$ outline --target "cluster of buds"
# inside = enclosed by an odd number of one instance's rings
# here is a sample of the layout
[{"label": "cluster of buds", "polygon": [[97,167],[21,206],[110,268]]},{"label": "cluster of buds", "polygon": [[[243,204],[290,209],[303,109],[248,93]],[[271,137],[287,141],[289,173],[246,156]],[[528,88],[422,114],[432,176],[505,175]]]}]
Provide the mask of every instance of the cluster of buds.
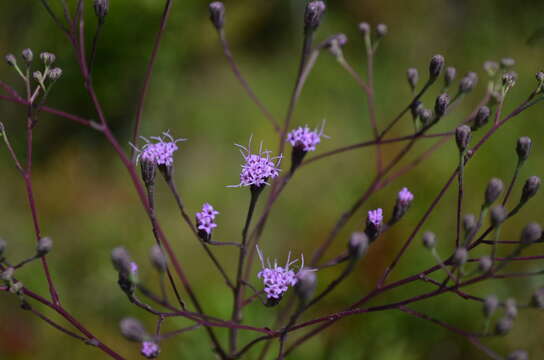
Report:
[{"label": "cluster of buds", "polygon": [[[41,89],[45,92],[50,88],[52,84],[62,76],[62,69],[58,67],[52,67],[56,59],[55,54],[48,52],[42,52],[39,57],[44,67],[43,71],[34,71],[31,76],[37,81]],[[24,72],[18,65],[16,56],[12,54],[5,55],[6,62],[13,67],[25,82],[30,82],[30,75],[29,77],[30,68],[34,59],[34,54],[32,50],[27,48],[21,52],[21,57],[25,65]]]},{"label": "cluster of buds", "polygon": [[217,225],[215,222],[215,216],[220,213],[214,209],[212,205],[205,203],[202,207],[201,211],[196,213],[196,223],[198,231],[198,234],[201,239],[206,242],[211,239],[212,231]]}]

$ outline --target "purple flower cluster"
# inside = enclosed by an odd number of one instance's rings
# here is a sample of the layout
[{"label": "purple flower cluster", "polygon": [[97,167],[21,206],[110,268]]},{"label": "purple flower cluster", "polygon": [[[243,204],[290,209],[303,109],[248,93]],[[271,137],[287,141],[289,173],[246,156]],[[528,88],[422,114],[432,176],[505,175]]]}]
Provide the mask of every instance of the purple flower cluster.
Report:
[{"label": "purple flower cluster", "polygon": [[414,199],[414,195],[405,187],[398,193],[398,199],[399,203],[405,206],[410,204],[413,200]]},{"label": "purple flower cluster", "polygon": [[[262,265],[262,269],[256,276],[262,280],[265,286],[264,290],[268,299],[272,299],[279,300],[288,289],[296,284],[298,280],[294,271],[289,268],[299,260],[297,259],[290,261],[290,251],[285,266],[278,266],[277,262],[275,259],[273,266],[267,258],[266,267],[264,257],[258,246],[257,251]],[[302,259],[302,264],[300,268],[303,268],[303,256]]]},{"label": "purple flower cluster", "polygon": [[378,227],[383,223],[383,210],[380,208],[377,209],[368,211],[368,221]]},{"label": "purple flower cluster", "polygon": [[159,346],[155,343],[150,341],[143,341],[142,344],[140,352],[144,357],[149,358],[156,358],[159,354],[160,350]]},{"label": "purple flower cluster", "polygon": [[184,141],[187,139],[174,139],[168,131],[163,133],[163,137],[149,137],[157,142],[152,142],[144,137],[140,137],[146,142],[141,149],[137,149],[138,152],[137,161],[147,161],[155,164],[158,166],[162,165],[169,167],[173,165],[173,155],[178,149],[177,142]]},{"label": "purple flower cluster", "polygon": [[251,154],[251,138],[250,143],[247,148],[243,146],[236,144],[241,150],[240,150],[245,162],[242,166],[242,170],[240,174],[240,183],[233,187],[251,186],[255,186],[259,187],[264,185],[268,185],[267,180],[270,178],[274,178],[278,176],[280,171],[279,166],[282,156],[272,157],[270,156],[271,152],[262,150],[262,142],[258,154]]},{"label": "purple flower cluster", "polygon": [[299,147],[305,152],[314,151],[316,150],[316,146],[321,140],[321,136],[323,136],[323,126],[319,129],[312,130],[306,125],[297,128],[288,133],[287,137],[287,141],[294,147]]},{"label": "purple flower cluster", "polygon": [[204,231],[207,235],[211,235],[212,229],[218,226],[214,221],[216,215],[220,213],[214,209],[213,206],[206,202],[202,207],[201,212],[196,212],[196,217],[197,225],[198,229]]}]

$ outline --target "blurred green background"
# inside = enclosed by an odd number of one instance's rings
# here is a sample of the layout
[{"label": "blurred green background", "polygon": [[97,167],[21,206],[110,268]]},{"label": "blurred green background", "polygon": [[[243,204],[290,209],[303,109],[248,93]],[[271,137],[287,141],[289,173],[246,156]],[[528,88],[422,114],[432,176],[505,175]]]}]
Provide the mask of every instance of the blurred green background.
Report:
[{"label": "blurred green background", "polygon": [[[130,304],[118,288],[110,260],[110,250],[123,244],[140,265],[141,278],[156,289],[157,278],[147,261],[147,251],[154,242],[147,220],[124,168],[100,133],[43,113],[36,131],[34,182],[39,214],[44,234],[53,237],[56,247],[48,259],[64,306],[105,342],[130,359],[138,358],[138,346],[121,338],[117,325],[122,316],[136,316],[153,330],[153,318]],[[175,1],[155,69],[143,116],[142,135],[154,136],[169,128],[174,136],[188,138],[177,153],[175,179],[191,215],[208,201],[222,213],[218,216],[217,240],[238,241],[248,201],[248,190],[224,187],[238,182],[240,156],[233,143],[245,143],[251,134],[274,151],[278,145],[273,130],[230,73],[203,0]],[[518,82],[505,102],[506,113],[524,100],[535,85],[534,74],[544,66],[544,40],[529,47],[526,40],[542,23],[544,1],[451,1],[332,0],[316,37],[321,40],[333,33],[345,32],[350,40],[343,51],[350,63],[364,74],[364,48],[356,23],[387,24],[390,30],[377,52],[375,76],[379,125],[383,126],[408,103],[410,92],[404,76],[408,67],[417,67],[424,78],[431,55],[443,53],[448,66],[456,66],[459,76],[474,70],[480,75],[479,86],[435,131],[451,130],[481,100],[487,81],[481,63],[508,56],[517,59]],[[261,244],[266,254],[283,260],[289,250],[309,256],[340,216],[368,185],[374,173],[373,149],[368,148],[339,155],[301,169],[286,189],[272,213]],[[227,1],[226,31],[237,61],[254,90],[277,118],[284,117],[298,64],[304,1]],[[462,338],[432,324],[395,311],[348,317],[292,354],[293,359],[481,359],[485,356]],[[120,142],[128,149],[138,94],[164,2],[153,0],[114,0],[98,47],[94,83],[111,125]],[[422,165],[373,196],[345,228],[327,254],[329,259],[343,251],[349,233],[362,227],[366,211],[380,206],[389,214],[397,191],[405,185],[415,193],[415,202],[408,215],[373,246],[353,275],[304,318],[341,310],[369,291],[457,164],[457,151],[452,140]],[[318,153],[371,138],[365,98],[359,88],[329,53],[321,56],[303,91],[292,124],[316,126],[325,118],[327,139],[318,148]],[[50,95],[48,105],[89,118],[95,117],[67,40],[36,1],[0,2],[0,50],[18,54],[23,48],[54,52],[65,73]],[[495,135],[467,167],[465,212],[478,212],[486,182],[493,176],[509,181],[516,163],[515,142],[519,136],[528,135],[535,141],[532,156],[521,172],[521,179],[542,174],[544,115],[542,104],[523,113]],[[58,332],[20,308],[15,296],[0,293],[0,359],[98,359],[105,355]],[[177,251],[196,292],[210,315],[230,317],[231,295],[179,217],[173,200],[162,183],[158,188],[158,216]],[[33,253],[35,244],[23,184],[4,146],[0,146],[0,235],[10,243],[6,256],[14,262]],[[525,347],[534,360],[543,357],[544,314],[529,308],[523,311],[509,336],[484,341],[501,354]],[[484,323],[480,305],[449,294],[413,305],[417,309],[466,329],[481,331]],[[161,359],[212,359],[207,338],[202,328],[163,343]],[[502,299],[511,296],[526,304],[533,290],[544,283],[541,277],[495,280],[467,289],[476,296],[495,293]],[[440,241],[439,252],[445,257],[451,251],[455,226],[455,191],[450,190],[424,228],[437,232]],[[25,108],[1,101],[0,116],[19,155],[24,156]],[[417,240],[390,279],[398,279],[433,265],[433,259]],[[541,196],[504,227],[503,239],[517,239],[521,227],[530,221],[543,221]],[[17,273],[18,278],[31,289],[45,295],[47,291],[39,263],[32,263]],[[247,323],[271,327],[278,308],[265,308],[256,303],[248,307]],[[384,304],[432,288],[422,283],[377,298],[372,304]],[[0,79],[23,91],[22,82],[7,65],[1,65]],[[213,250],[234,274],[235,250],[222,247]],[[90,1],[86,1],[88,46],[96,23]],[[407,116],[390,135],[404,135],[412,131],[411,121]],[[340,269],[320,271],[319,286],[324,287]],[[164,326],[168,331],[190,324],[183,320],[169,320]],[[435,141],[421,140],[405,163]],[[424,100],[429,108],[440,90],[436,85]],[[542,269],[542,262],[518,265],[510,269]],[[400,146],[388,145],[384,149],[386,158],[392,158]],[[541,253],[541,244],[526,253]],[[513,196],[518,198],[521,186],[516,186]],[[59,12],[59,1],[50,1]],[[217,332],[226,341],[226,331]]]}]

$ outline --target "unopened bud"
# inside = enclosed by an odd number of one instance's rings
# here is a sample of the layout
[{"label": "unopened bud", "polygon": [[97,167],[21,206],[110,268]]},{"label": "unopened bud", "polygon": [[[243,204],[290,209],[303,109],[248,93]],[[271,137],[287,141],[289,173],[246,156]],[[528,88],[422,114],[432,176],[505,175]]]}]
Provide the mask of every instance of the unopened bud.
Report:
[{"label": "unopened bud", "polygon": [[529,359],[527,351],[523,350],[515,350],[509,354],[506,360],[527,360]]},{"label": "unopened bud", "polygon": [[162,272],[166,271],[167,267],[167,260],[163,252],[163,251],[159,245],[155,245],[151,248],[150,253],[150,259],[152,264],[155,268],[157,271]]},{"label": "unopened bud", "polygon": [[541,83],[544,82],[544,71],[540,71],[536,73],[536,78],[537,82]]},{"label": "unopened bud", "polygon": [[500,179],[496,178],[492,178],[488,184],[486,190],[484,200],[484,206],[488,206],[495,202],[503,190],[504,186],[502,181]]},{"label": "unopened bud", "polygon": [[466,248],[462,247],[458,248],[457,248],[453,256],[452,261],[453,264],[459,266],[465,264],[468,258],[468,252]]},{"label": "unopened bud", "polygon": [[333,55],[337,57],[342,55],[342,47],[346,44],[348,40],[346,35],[341,33],[340,34],[336,34],[331,36],[319,45],[320,48],[326,49],[330,51]]},{"label": "unopened bud", "polygon": [[440,74],[444,66],[445,60],[443,56],[439,54],[432,56],[429,67],[429,76],[431,80],[435,80]]},{"label": "unopened bud", "polygon": [[16,57],[12,54],[7,54],[5,57],[5,59],[8,65],[12,66],[16,66],[17,62],[16,61]]},{"label": "unopened bud", "polygon": [[530,137],[524,136],[525,137],[520,137],[517,142],[516,149],[517,154],[520,162],[526,161],[528,157],[531,149],[532,141]]},{"label": "unopened bud", "polygon": [[444,81],[446,89],[448,87],[449,87],[454,80],[456,76],[456,68],[454,67],[447,67],[445,72]]},{"label": "unopened bud", "polygon": [[429,124],[433,117],[431,110],[427,109],[422,109],[419,114],[420,119],[424,126]]},{"label": "unopened bud", "polygon": [[305,31],[308,32],[312,32],[316,30],[320,24],[321,18],[326,8],[325,2],[321,1],[312,1],[307,4],[305,11],[304,17]]},{"label": "unopened bud", "polygon": [[16,281],[9,287],[9,291],[13,294],[17,294],[22,290],[24,286],[22,282],[18,281]]},{"label": "unopened bud", "polygon": [[95,13],[100,22],[103,23],[105,18],[108,13],[109,9],[109,0],[94,0],[93,5]]},{"label": "unopened bud", "polygon": [[0,274],[0,278],[4,281],[11,281],[13,277],[15,270],[13,267],[8,267]]},{"label": "unopened bud", "polygon": [[136,342],[141,342],[147,337],[147,333],[141,322],[134,318],[128,317],[120,320],[120,329],[123,336],[128,340]]},{"label": "unopened bud", "polygon": [[531,306],[541,309],[544,309],[544,287],[538,289],[532,294],[531,301]]},{"label": "unopened bud", "polygon": [[471,234],[476,228],[477,224],[477,222],[476,218],[474,214],[468,214],[463,217],[463,226],[465,233],[465,235]]},{"label": "unopened bud", "polygon": [[422,102],[418,100],[419,101],[415,101],[410,105],[410,109],[412,116],[412,118],[415,119],[419,116],[420,116],[421,111],[423,110],[423,106]]},{"label": "unopened bud", "polygon": [[483,67],[485,71],[486,71],[489,76],[494,76],[497,72],[499,68],[499,64],[497,62],[493,61],[485,61]]},{"label": "unopened bud", "polygon": [[114,267],[118,272],[128,276],[131,271],[131,259],[129,254],[124,247],[117,247],[112,250],[111,256],[112,262]]},{"label": "unopened bud", "polygon": [[387,25],[383,24],[378,24],[376,27],[376,34],[378,38],[381,38],[387,35],[388,31],[388,29]]},{"label": "unopened bud", "polygon": [[422,241],[424,246],[428,249],[432,249],[435,248],[437,240],[436,239],[436,235],[432,232],[428,231],[423,234],[423,236]]},{"label": "unopened bud", "polygon": [[37,257],[41,257],[45,255],[51,251],[53,244],[53,242],[51,238],[47,237],[43,237],[39,239],[37,247]]},{"label": "unopened bud", "polygon": [[515,64],[515,60],[511,58],[504,58],[500,60],[500,67],[504,69],[507,68],[513,67]]},{"label": "unopened bud", "polygon": [[541,179],[537,176],[531,176],[531,177],[527,179],[523,187],[522,194],[520,202],[524,203],[534,196],[538,191],[541,183]]},{"label": "unopened bud", "polygon": [[483,107],[480,107],[474,119],[474,120],[472,128],[473,131],[478,129],[484,126],[488,121],[490,115],[490,111],[489,107],[485,106],[481,106]]},{"label": "unopened bud", "polygon": [[514,72],[508,72],[503,75],[502,80],[503,86],[508,90],[515,85],[517,78],[517,74]]},{"label": "unopened bud", "polygon": [[498,335],[505,335],[512,329],[513,325],[513,321],[510,317],[505,316],[498,321],[495,328],[495,333]]},{"label": "unopened bud", "polygon": [[213,24],[216,28],[218,30],[222,29],[224,25],[225,9],[224,5],[221,1],[216,1],[209,4],[210,19]]},{"label": "unopened bud", "polygon": [[442,117],[445,113],[450,101],[449,94],[445,93],[437,97],[436,101],[435,102],[435,113],[438,118]]},{"label": "unopened bud", "polygon": [[56,56],[52,53],[46,52],[44,52],[40,54],[40,58],[45,65],[48,66],[54,63],[56,59]]},{"label": "unopened bud", "polygon": [[33,76],[37,81],[42,82],[44,80],[41,71],[35,71],[34,73],[33,71]]},{"label": "unopened bud", "polygon": [[62,69],[61,69],[57,67],[52,69],[51,69],[48,74],[50,79],[54,81],[58,80],[62,75]]},{"label": "unopened bud", "polygon": [[513,298],[508,298],[505,302],[505,315],[511,319],[515,320],[516,319],[518,314],[517,303],[515,299]]},{"label": "unopened bud", "polygon": [[478,268],[479,271],[483,273],[487,273],[491,268],[493,263],[492,259],[488,256],[482,256],[479,261]]},{"label": "unopened bud", "polygon": [[370,25],[366,22],[360,22],[358,26],[360,32],[364,35],[366,35],[370,33]]},{"label": "unopened bud", "polygon": [[535,242],[541,239],[542,235],[542,230],[541,226],[537,223],[536,222],[532,222],[525,226],[523,230],[522,231],[521,238],[521,242],[525,244],[530,244]]},{"label": "unopened bud", "polygon": [[419,75],[417,69],[413,68],[409,68],[407,71],[407,76],[408,82],[413,92],[415,89],[419,79]]},{"label": "unopened bud", "polygon": [[467,93],[474,89],[477,83],[478,79],[477,75],[475,73],[471,72],[461,79],[459,87],[459,92],[462,93]]},{"label": "unopened bud", "polygon": [[497,309],[499,305],[499,301],[496,295],[490,295],[485,298],[484,302],[483,311],[484,315],[488,318],[492,316],[495,312]]},{"label": "unopened bud", "polygon": [[155,161],[150,160],[142,158],[140,158],[140,164],[141,176],[144,183],[146,187],[149,187],[154,185],[156,174],[156,166]]},{"label": "unopened bud", "polygon": [[316,278],[315,270],[304,268],[296,274],[297,280],[297,284],[296,282],[295,289],[296,293],[299,297],[303,303],[307,303],[313,294],[314,290],[315,290],[317,277]]},{"label": "unopened bud", "polygon": [[363,232],[354,232],[351,236],[348,243],[348,247],[349,255],[354,258],[357,259],[361,258],[365,253],[368,248],[369,242],[367,235]]},{"label": "unopened bud", "polygon": [[460,152],[464,152],[468,146],[469,143],[471,139],[471,130],[469,126],[465,125],[460,125],[460,126],[456,128],[455,135],[457,146]]},{"label": "unopened bud", "polygon": [[507,213],[504,207],[500,205],[497,205],[491,209],[490,218],[491,216],[491,223],[494,229],[498,227],[503,223],[507,216]]},{"label": "unopened bud", "polygon": [[24,49],[21,54],[22,57],[25,62],[30,63],[33,61],[33,53],[31,49],[27,48],[28,49]]}]

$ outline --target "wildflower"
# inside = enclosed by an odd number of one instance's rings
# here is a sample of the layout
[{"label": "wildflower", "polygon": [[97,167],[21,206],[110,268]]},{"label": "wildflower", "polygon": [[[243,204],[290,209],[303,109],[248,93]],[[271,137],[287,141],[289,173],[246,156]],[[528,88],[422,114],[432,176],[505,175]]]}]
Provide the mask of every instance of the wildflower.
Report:
[{"label": "wildflower", "polygon": [[310,130],[307,125],[299,127],[296,129],[291,131],[287,136],[287,141],[291,143],[294,148],[301,148],[304,152],[315,151],[316,149],[316,145],[320,143],[321,139],[321,136],[325,136],[323,134],[324,122],[321,129]]},{"label": "wildflower", "polygon": [[398,194],[396,203],[393,211],[393,215],[390,224],[394,223],[401,219],[402,217],[407,211],[410,205],[414,198],[414,196],[405,186]]},{"label": "wildflower", "polygon": [[143,341],[142,344],[140,352],[143,356],[149,359],[151,359],[155,358],[159,355],[160,351],[160,350],[159,346],[155,343],[151,341]]},{"label": "wildflower", "polygon": [[381,232],[383,223],[383,210],[380,208],[368,211],[367,221],[366,225],[365,232],[371,242],[377,238]]},{"label": "wildflower", "polygon": [[196,212],[196,221],[197,227],[199,231],[199,236],[205,241],[209,240],[211,236],[212,231],[217,225],[214,221],[216,215],[220,213],[214,209],[213,206],[208,203],[205,203],[202,208],[201,212]]},{"label": "wildflower", "polygon": [[238,144],[235,145],[241,149],[240,151],[246,163],[242,165],[242,170],[240,174],[240,184],[231,186],[232,187],[236,187],[249,186],[259,188],[265,185],[269,185],[268,180],[270,178],[274,178],[278,176],[280,171],[279,166],[282,156],[271,157],[271,152],[267,150],[265,151],[262,150],[262,142],[258,154],[251,154],[251,137],[250,142],[247,148]]},{"label": "wildflower", "polygon": [[140,137],[146,142],[141,149],[137,149],[133,144],[132,146],[138,153],[136,161],[141,163],[142,169],[142,175],[146,183],[154,176],[154,172],[152,170],[156,165],[161,170],[168,182],[171,177],[171,174],[174,160],[173,155],[178,149],[177,143],[187,139],[174,139],[170,133],[167,131],[162,133],[162,137],[151,137],[149,138],[156,141],[152,142],[144,137]]},{"label": "wildflower", "polygon": [[138,270],[138,266],[135,262],[131,262],[130,265],[130,273],[132,274],[136,274]]},{"label": "wildflower", "polygon": [[[283,295],[288,289],[288,288],[296,285],[298,281],[296,272],[291,269],[291,265],[298,262],[298,258],[292,261],[290,259],[291,253],[289,252],[285,266],[278,266],[276,259],[273,266],[267,258],[266,265],[262,252],[257,245],[257,250],[262,266],[262,270],[257,275],[258,278],[262,280],[265,287],[264,290],[268,300],[267,306],[275,306],[281,299]],[[300,269],[302,269],[304,265],[304,260],[302,256],[302,261]]]}]

